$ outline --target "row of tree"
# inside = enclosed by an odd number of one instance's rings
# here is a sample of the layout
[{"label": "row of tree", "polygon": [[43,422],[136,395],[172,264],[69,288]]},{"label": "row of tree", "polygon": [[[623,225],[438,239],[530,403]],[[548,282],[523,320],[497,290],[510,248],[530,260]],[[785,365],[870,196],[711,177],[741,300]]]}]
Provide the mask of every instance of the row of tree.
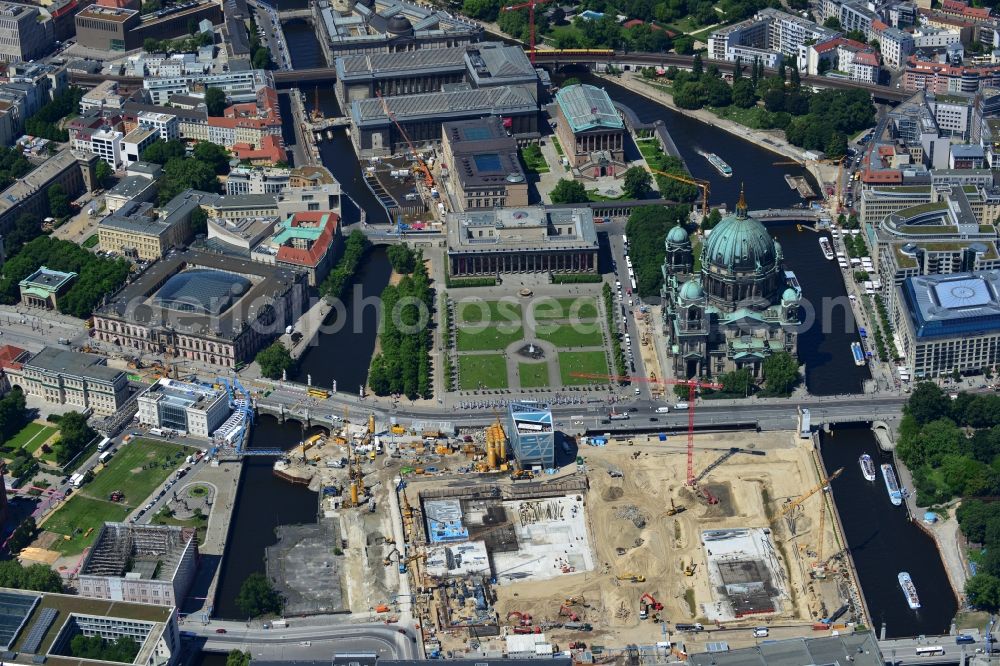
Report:
[{"label": "row of tree", "polygon": [[433,292],[422,254],[416,254],[412,275],[407,275],[396,285],[388,285],[382,293],[380,341],[381,352],[373,358],[369,374],[369,384],[376,395],[405,395],[411,399],[432,397],[432,385],[430,353],[433,337],[429,325],[433,302]]},{"label": "row of tree", "polygon": [[63,592],[61,575],[44,564],[36,564],[24,567],[15,559],[13,560],[0,561],[0,587],[46,592]]},{"label": "row of tree", "polygon": [[319,290],[321,295],[329,299],[344,299],[345,292],[352,282],[361,260],[368,249],[369,243],[364,233],[356,229],[345,240],[343,253],[337,264],[330,272],[320,285]]},{"label": "row of tree", "polygon": [[29,420],[26,409],[25,396],[19,388],[14,388],[0,399],[0,441],[9,442],[16,434],[22,430]]},{"label": "row of tree", "polygon": [[30,162],[26,159],[21,150],[13,147],[0,147],[0,189],[5,189],[29,172],[32,168]]},{"label": "row of tree", "polygon": [[[163,165],[163,177],[160,181],[158,199],[160,205],[164,205],[179,194],[189,189],[215,193],[219,191],[218,176],[228,174],[230,154],[225,149],[215,144],[205,141],[196,143],[189,157],[185,143],[179,140],[155,142],[143,151],[142,158],[147,161]],[[210,87],[209,92],[218,90]]]},{"label": "row of tree", "polygon": [[129,272],[129,263],[124,259],[110,259],[97,256],[72,242],[41,236],[23,246],[19,252],[4,265],[3,273],[0,277],[0,303],[13,304],[19,300],[19,282],[42,265],[54,270],[75,272],[78,276],[64,295],[59,298],[58,305],[60,312],[83,319],[91,316],[95,307],[105,296],[115,292],[124,284]]},{"label": "row of tree", "polygon": [[673,206],[643,206],[634,208],[626,227],[626,232],[629,237],[630,255],[640,297],[651,297],[659,295],[662,284],[662,274],[661,269],[665,256],[665,241],[668,231],[675,226],[685,224],[691,208],[683,204]]},{"label": "row of tree", "polygon": [[129,664],[133,662],[138,654],[141,644],[129,636],[121,636],[114,640],[104,639],[100,635],[88,636],[79,633],[71,639],[69,649],[70,655],[78,658],[122,663]]},{"label": "row of tree", "polygon": [[78,110],[84,91],[76,86],[64,90],[54,97],[53,100],[43,106],[32,116],[25,120],[25,133],[55,141],[63,142],[68,141],[68,134],[66,130],[59,127],[58,123],[63,119]]},{"label": "row of tree", "polygon": [[165,53],[167,54],[196,52],[201,47],[214,44],[214,38],[211,32],[197,32],[187,36],[175,39],[166,39],[160,40],[150,37],[145,39],[143,43],[143,49],[148,53]]}]

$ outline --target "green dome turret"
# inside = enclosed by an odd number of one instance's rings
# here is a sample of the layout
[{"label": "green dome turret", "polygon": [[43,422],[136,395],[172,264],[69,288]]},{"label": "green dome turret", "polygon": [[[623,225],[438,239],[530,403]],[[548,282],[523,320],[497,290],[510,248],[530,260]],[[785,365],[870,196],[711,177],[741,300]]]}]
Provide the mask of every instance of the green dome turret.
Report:
[{"label": "green dome turret", "polygon": [[791,287],[788,287],[783,293],[781,297],[783,304],[790,304],[796,302],[800,300],[800,295],[798,291]]},{"label": "green dome turret", "polygon": [[780,262],[780,250],[761,222],[748,216],[744,195],[741,188],[740,199],[734,216],[727,216],[712,230],[705,244],[702,255],[702,265],[715,267],[728,272],[766,272]]},{"label": "green dome turret", "polygon": [[695,278],[684,283],[680,289],[679,296],[682,301],[694,301],[703,298],[704,294],[699,282]]},{"label": "green dome turret", "polygon": [[686,243],[689,239],[689,235],[682,225],[677,225],[669,231],[666,239],[668,243],[679,244]]}]

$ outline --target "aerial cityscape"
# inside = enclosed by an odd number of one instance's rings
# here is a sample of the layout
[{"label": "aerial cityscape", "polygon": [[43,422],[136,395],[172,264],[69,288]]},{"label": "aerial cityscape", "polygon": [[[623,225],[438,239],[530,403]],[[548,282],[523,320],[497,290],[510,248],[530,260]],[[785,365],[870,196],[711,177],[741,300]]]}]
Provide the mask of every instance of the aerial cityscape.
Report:
[{"label": "aerial cityscape", "polygon": [[995,0],[197,0],[0,0],[0,639],[3,663],[63,666],[418,666],[432,659],[470,665],[687,664],[694,666],[1000,664],[1000,27]]}]

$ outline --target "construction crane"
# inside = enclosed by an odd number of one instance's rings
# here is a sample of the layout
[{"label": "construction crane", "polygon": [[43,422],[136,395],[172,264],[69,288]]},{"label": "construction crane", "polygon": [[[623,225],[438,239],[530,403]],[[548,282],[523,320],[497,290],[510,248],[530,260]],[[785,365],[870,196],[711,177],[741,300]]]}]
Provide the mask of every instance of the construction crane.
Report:
[{"label": "construction crane", "polygon": [[695,178],[683,175],[670,173],[654,169],[649,170],[654,174],[659,175],[695,186],[701,189],[703,197],[702,206],[702,213],[704,218],[708,216],[708,211],[710,187],[709,181]]},{"label": "construction crane", "polygon": [[424,184],[429,188],[433,186],[434,180],[429,168],[420,156],[405,130],[390,109],[386,100],[382,95],[380,91],[376,88],[375,93],[381,102],[384,110],[386,114],[395,125],[406,142],[424,177]]},{"label": "construction crane", "polygon": [[841,467],[797,499],[786,504],[782,508],[777,517],[780,518],[786,515],[805,501],[818,492],[829,486],[832,481],[840,476],[843,472],[845,468]]},{"label": "construction crane", "polygon": [[[694,473],[694,436],[695,404],[696,388],[723,389],[721,384],[696,380],[659,380],[652,378],[633,376],[622,376],[586,373],[571,373],[571,376],[584,378],[599,379],[610,379],[614,381],[649,383],[663,385],[675,385],[688,386],[688,417],[686,482],[688,486],[695,486],[697,478]],[[715,504],[719,501],[706,489],[699,490],[710,505]]]},{"label": "construction crane", "polygon": [[820,515],[818,541],[816,549],[816,560],[813,566],[814,573],[819,578],[825,578],[825,563],[823,559],[823,552],[825,531],[826,513],[826,505],[825,498],[823,498],[820,509]]},{"label": "construction crane", "polygon": [[520,4],[504,6],[500,9],[503,11],[516,11],[522,9],[527,8],[529,12],[529,55],[530,61],[534,66],[535,60],[535,6],[541,4],[549,0],[529,0]]}]

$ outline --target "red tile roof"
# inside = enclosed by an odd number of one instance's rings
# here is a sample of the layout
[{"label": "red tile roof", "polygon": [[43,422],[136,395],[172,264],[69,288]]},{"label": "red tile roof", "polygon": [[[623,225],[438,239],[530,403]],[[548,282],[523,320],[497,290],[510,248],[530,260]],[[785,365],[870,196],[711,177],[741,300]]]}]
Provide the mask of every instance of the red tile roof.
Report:
[{"label": "red tile roof", "polygon": [[322,232],[309,249],[281,246],[278,250],[276,260],[312,268],[318,265],[329,249],[340,220],[338,214],[328,211],[311,211],[309,212],[299,212],[292,215],[288,225],[295,227],[316,227],[323,223],[325,218],[326,223]]},{"label": "red tile roof", "polygon": [[27,354],[26,350],[9,344],[0,346],[0,367],[9,368],[20,369],[21,365],[20,360]]},{"label": "red tile roof", "polygon": [[248,160],[252,162],[265,162],[275,163],[287,160],[286,152],[279,136],[271,135],[264,135],[260,148],[255,148],[251,145],[243,142],[233,144],[231,151],[236,158],[243,160]]},{"label": "red tile roof", "polygon": [[879,63],[876,55],[872,52],[863,52],[855,55],[854,59],[854,63],[864,65],[873,66],[877,67]]}]

